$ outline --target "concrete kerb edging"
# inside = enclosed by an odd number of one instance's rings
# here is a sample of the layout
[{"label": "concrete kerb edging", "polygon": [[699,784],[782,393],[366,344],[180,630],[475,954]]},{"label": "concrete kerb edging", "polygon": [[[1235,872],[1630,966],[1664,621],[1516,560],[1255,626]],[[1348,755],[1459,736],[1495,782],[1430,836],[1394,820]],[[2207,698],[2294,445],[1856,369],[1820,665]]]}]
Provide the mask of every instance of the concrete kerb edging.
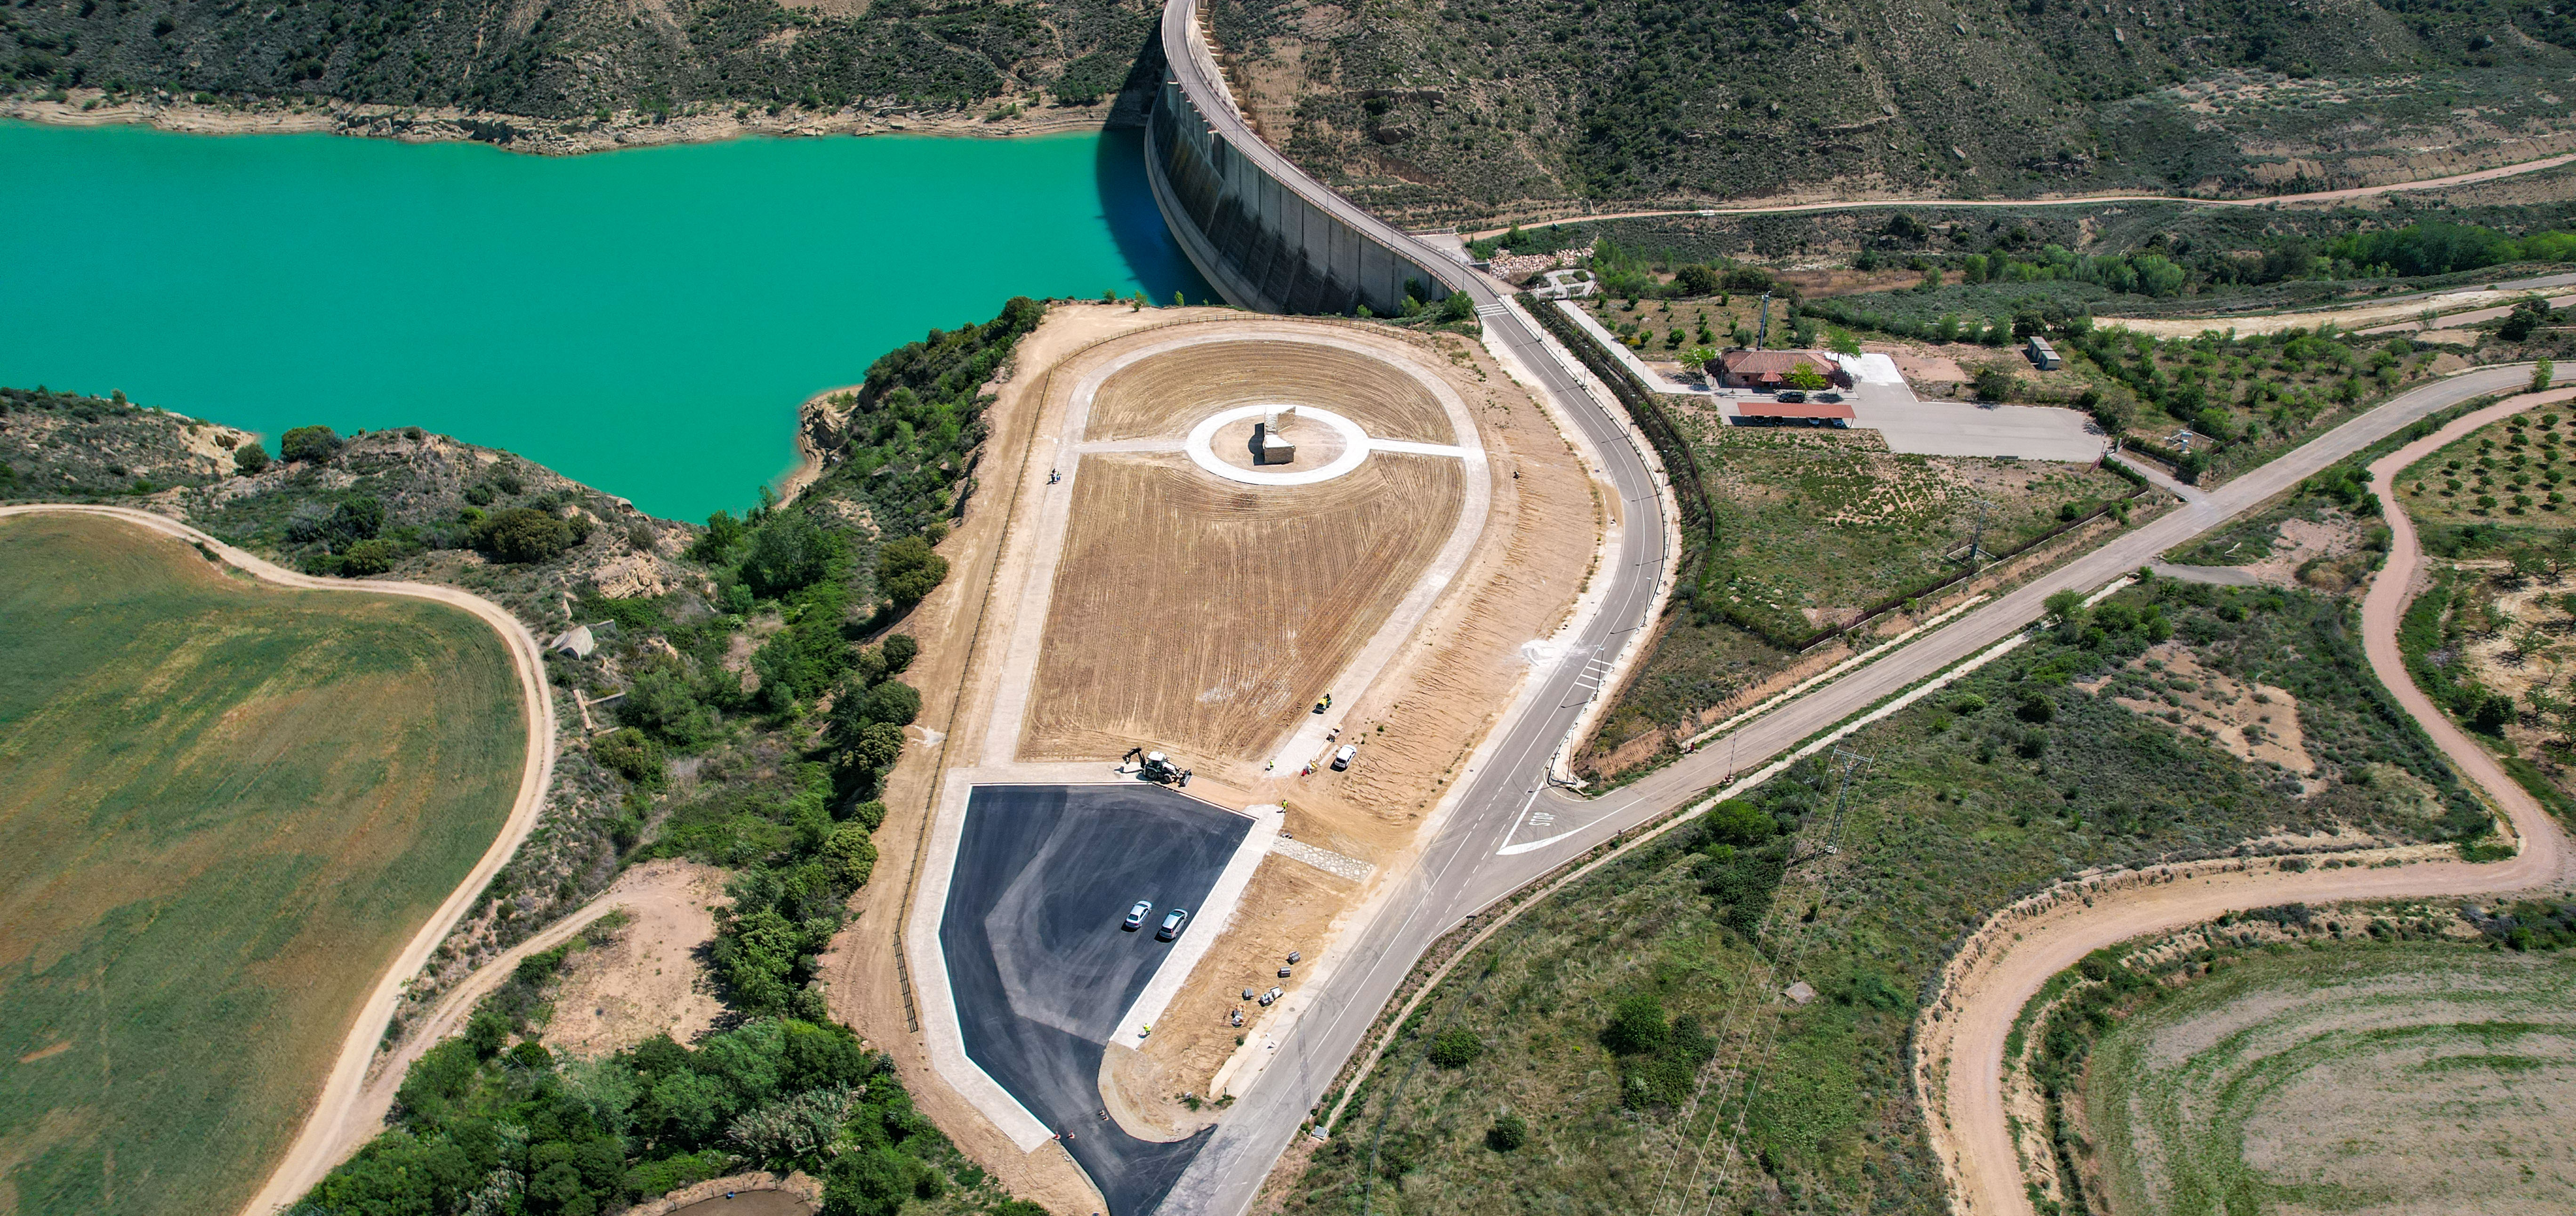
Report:
[{"label": "concrete kerb edging", "polygon": [[945,776],[928,836],[928,848],[915,889],[904,938],[922,1030],[933,1069],[1026,1154],[1053,1139],[1053,1132],[967,1055],[939,934],[959,853],[968,800],[977,783],[977,769],[951,769]]},{"label": "concrete kerb edging", "polygon": [[1240,812],[1252,821],[1250,828],[1194,914],[1178,945],[1166,954],[1145,987],[1123,1015],[1110,1045],[1141,1049],[1151,1029],[1201,961],[1239,913],[1242,896],[1284,821],[1284,807],[1260,804]]},{"label": "concrete kerb edging", "polygon": [[[1678,500],[1661,458],[1611,392],[1542,325],[1532,318],[1528,328],[1541,346],[1619,428],[1655,481],[1668,561],[1655,593],[1635,629],[1641,635],[1663,617],[1675,587],[1675,571],[1685,552],[1680,532]],[[1578,715],[1559,745],[1548,769],[1551,780],[1574,784],[1569,759],[1575,747],[1589,735],[1643,658],[1642,635],[1624,645],[1584,711]],[[1560,427],[1589,449],[1581,430],[1566,419]],[[1523,307],[1517,296],[1507,296],[1506,307]],[[1535,395],[1544,402],[1550,396],[1541,388]]]},{"label": "concrete kerb edging", "polygon": [[113,518],[189,542],[204,552],[265,581],[301,589],[385,594],[429,600],[465,610],[493,628],[511,654],[521,687],[526,753],[520,785],[504,826],[473,868],[405,945],[360,1008],[320,1093],[283,1158],[241,1212],[246,1216],[263,1216],[290,1206],[362,1142],[347,1118],[362,1094],[367,1072],[405,987],[535,826],[550,787],[555,758],[555,711],[538,641],[517,618],[493,603],[459,589],[407,582],[371,582],[321,578],[288,571],[169,517],[133,509],[79,504],[28,504],[0,508],[0,517],[45,513],[85,514]]},{"label": "concrete kerb edging", "polygon": [[1865,651],[1847,657],[1821,672],[1734,715],[1685,741],[1685,747],[1694,747],[1846,674],[1883,656],[1920,635],[1975,607],[1989,598],[1987,593],[1980,592]]}]

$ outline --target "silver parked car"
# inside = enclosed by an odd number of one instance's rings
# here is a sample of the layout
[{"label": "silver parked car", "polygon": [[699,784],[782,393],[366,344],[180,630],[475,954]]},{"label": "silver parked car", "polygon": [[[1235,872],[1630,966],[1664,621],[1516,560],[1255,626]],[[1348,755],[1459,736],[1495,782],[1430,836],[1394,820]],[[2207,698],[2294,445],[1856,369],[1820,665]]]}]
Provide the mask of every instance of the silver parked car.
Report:
[{"label": "silver parked car", "polygon": [[1139,900],[1132,905],[1124,920],[1123,928],[1128,931],[1135,931],[1141,928],[1152,909],[1151,901]]},{"label": "silver parked car", "polygon": [[1176,908],[1166,914],[1157,933],[1158,940],[1167,942],[1175,940],[1182,930],[1190,915],[1189,910]]}]

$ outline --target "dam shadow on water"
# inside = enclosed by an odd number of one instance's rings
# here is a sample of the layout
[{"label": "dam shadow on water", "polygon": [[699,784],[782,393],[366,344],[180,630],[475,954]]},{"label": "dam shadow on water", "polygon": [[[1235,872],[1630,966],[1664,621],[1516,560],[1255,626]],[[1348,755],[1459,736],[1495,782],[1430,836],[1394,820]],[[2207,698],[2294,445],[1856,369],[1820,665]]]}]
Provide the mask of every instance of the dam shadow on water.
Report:
[{"label": "dam shadow on water", "polygon": [[995,140],[891,136],[739,140],[562,158],[518,155],[475,144],[411,145],[317,134],[208,137],[126,126],[78,129],[0,121],[0,258],[11,290],[0,294],[0,384],[106,394],[267,433],[313,422],[350,430],[412,425],[516,452],[669,518],[742,508],[792,464],[795,408],[807,395],[859,381],[875,357],[933,329],[990,319],[1011,295],[1097,299],[1104,290],[1214,300],[1163,226],[1146,183],[1139,130]]},{"label": "dam shadow on water", "polygon": [[1143,128],[1104,130],[1095,159],[1100,211],[1118,248],[1155,303],[1167,302],[1175,291],[1183,293],[1190,304],[1223,304],[1223,300],[1178,245],[1155,201],[1145,168]]}]

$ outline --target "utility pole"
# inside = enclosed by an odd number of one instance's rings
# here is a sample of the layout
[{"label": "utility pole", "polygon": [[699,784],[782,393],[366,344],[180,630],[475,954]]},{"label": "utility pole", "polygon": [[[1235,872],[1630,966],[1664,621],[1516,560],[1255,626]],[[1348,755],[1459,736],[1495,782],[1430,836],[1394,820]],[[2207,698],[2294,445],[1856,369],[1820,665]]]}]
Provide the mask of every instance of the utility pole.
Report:
[{"label": "utility pole", "polygon": [[1754,349],[1758,351],[1764,349],[1767,338],[1768,314],[1772,293],[1766,290],[1761,298],[1761,304],[1756,338]]},{"label": "utility pole", "polygon": [[1850,780],[1854,772],[1872,761],[1871,757],[1836,746],[1833,753],[1834,760],[1841,765],[1840,778],[1833,815],[1821,853],[1829,857],[1837,854],[1839,833],[1845,811]]},{"label": "utility pole", "polygon": [[1993,556],[1982,549],[1982,534],[1991,502],[1982,499],[1977,502],[1979,513],[1972,534],[1971,547],[1965,559],[1970,566],[1972,573],[1979,569],[1980,560],[1990,560]]}]

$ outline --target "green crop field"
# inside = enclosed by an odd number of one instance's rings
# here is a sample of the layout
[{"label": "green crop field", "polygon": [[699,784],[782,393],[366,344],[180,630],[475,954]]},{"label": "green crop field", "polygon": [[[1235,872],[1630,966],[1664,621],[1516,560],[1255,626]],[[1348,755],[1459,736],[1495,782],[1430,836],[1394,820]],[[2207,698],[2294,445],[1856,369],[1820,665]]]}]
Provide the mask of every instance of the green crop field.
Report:
[{"label": "green crop field", "polygon": [[0,1213],[227,1213],[243,1203],[290,1141],[365,996],[393,955],[472,866],[505,821],[525,761],[524,718],[508,652],[488,626],[459,610],[416,600],[274,588],[219,569],[180,542],[105,519],[37,516],[0,520],[0,1025]]},{"label": "green crop field", "polygon": [[2094,1051],[2085,1100],[2112,1210],[2139,1213],[2394,1211],[2566,1211],[2576,1204],[2576,1137],[2565,1115],[2576,1086],[2576,955],[2492,951],[2459,943],[2365,943],[2276,948],[2183,987],[2108,1031]]}]

